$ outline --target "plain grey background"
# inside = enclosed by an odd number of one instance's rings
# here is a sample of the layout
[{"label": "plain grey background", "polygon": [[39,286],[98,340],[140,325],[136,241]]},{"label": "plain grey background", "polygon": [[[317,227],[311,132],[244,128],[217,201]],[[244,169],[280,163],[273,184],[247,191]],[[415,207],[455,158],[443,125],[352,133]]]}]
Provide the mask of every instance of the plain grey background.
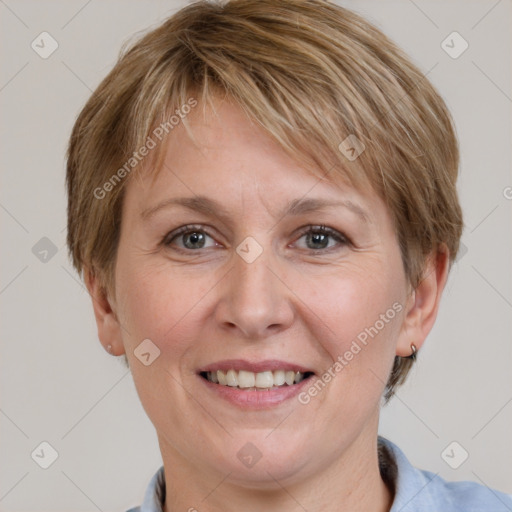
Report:
[{"label": "plain grey background", "polygon": [[[101,79],[112,68],[122,44],[135,33],[154,26],[187,2],[119,0],[26,1],[0,0],[1,63],[0,90],[2,161],[0,212],[2,235],[2,261],[0,279],[1,332],[0,483],[0,511],[122,511],[141,502],[147,483],[161,463],[155,432],[141,407],[129,373],[121,360],[108,356],[98,342],[90,300],[68,260],[65,244],[66,227],[64,176],[66,144],[76,115]],[[381,434],[396,442],[415,465],[451,480],[469,479],[512,493],[512,427],[512,302],[511,47],[511,1],[496,0],[354,0],[339,2],[358,11],[379,26],[401,46],[441,92],[455,118],[461,146],[462,162],[458,187],[465,217],[462,252],[450,275],[436,324],[408,381],[382,413]],[[57,50],[44,60],[30,45],[44,30],[59,44]],[[45,470],[36,461],[43,441],[51,445],[59,457]],[[469,46],[465,52],[453,59],[465,40]],[[456,470],[449,466],[461,461],[466,451],[469,456]],[[451,46],[452,57],[444,50]]]}]

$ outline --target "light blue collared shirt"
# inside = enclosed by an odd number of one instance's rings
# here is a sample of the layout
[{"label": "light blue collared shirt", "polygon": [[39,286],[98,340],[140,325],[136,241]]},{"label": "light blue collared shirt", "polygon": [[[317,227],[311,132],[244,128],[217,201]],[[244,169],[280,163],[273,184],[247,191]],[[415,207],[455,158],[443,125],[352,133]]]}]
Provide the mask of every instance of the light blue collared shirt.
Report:
[{"label": "light blue collared shirt", "polygon": [[[506,494],[471,481],[455,482],[449,482],[431,472],[418,469],[412,466],[401,450],[393,443],[379,436],[378,441],[380,446],[386,448],[389,455],[388,471],[381,466],[381,472],[387,472],[394,481],[395,491],[394,502],[389,512],[512,512],[512,494]],[[148,486],[142,506],[130,509],[126,512],[162,512],[165,493],[165,485],[164,470],[163,465],[153,477]]]}]

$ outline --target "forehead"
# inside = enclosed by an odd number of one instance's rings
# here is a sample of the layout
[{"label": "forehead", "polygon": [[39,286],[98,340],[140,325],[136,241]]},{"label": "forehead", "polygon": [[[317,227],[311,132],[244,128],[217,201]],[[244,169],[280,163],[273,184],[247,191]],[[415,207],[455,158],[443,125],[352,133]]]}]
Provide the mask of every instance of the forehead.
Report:
[{"label": "forehead", "polygon": [[248,117],[240,107],[228,99],[215,98],[211,107],[198,107],[187,116],[184,122],[173,129],[158,148],[161,152],[158,168],[144,170],[129,185],[126,201],[143,215],[147,215],[161,202],[187,196],[194,199],[187,202],[204,211],[214,208],[221,210],[219,202],[226,204],[238,197],[247,209],[256,200],[263,202],[276,218],[288,211],[300,213],[320,208],[320,203],[342,201],[368,223],[372,220],[357,205],[373,195],[371,190],[355,190],[339,167],[326,174],[318,168],[306,166],[283,149],[281,145],[253,120]]}]

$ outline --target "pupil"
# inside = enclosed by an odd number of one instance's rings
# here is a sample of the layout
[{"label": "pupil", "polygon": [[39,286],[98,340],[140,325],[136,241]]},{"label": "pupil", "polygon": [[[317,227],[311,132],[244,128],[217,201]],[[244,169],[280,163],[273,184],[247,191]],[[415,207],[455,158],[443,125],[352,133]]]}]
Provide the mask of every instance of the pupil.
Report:
[{"label": "pupil", "polygon": [[310,235],[310,237],[313,241],[313,244],[321,243],[322,244],[321,247],[326,247],[327,244],[324,242],[327,242],[327,235],[323,234],[312,234],[314,235]]},{"label": "pupil", "polygon": [[[204,237],[202,234],[195,232],[190,233],[192,234],[185,235],[186,239],[188,239],[193,246],[198,243],[202,238],[202,244],[199,244],[201,248],[203,244],[204,245]],[[184,244],[187,245],[187,243]]]}]

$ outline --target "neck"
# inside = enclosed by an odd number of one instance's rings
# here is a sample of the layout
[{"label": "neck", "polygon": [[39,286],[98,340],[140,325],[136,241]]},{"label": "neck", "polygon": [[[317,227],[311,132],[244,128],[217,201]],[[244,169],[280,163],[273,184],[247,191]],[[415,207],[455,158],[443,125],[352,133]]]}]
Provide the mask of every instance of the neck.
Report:
[{"label": "neck", "polygon": [[166,484],[166,498],[163,512],[171,512],[182,510],[193,512],[224,512],[230,510],[243,510],[247,512],[258,512],[264,509],[282,512],[295,511],[301,508],[310,512],[330,511],[343,512],[365,512],[369,510],[376,512],[389,512],[394,496],[382,479],[379,470],[376,428],[373,437],[360,436],[330,465],[303,478],[278,482],[269,475],[268,485],[257,488],[245,486],[229,477],[235,473],[215,474],[198,465],[193,465],[176,451],[160,443],[163,455]]}]

